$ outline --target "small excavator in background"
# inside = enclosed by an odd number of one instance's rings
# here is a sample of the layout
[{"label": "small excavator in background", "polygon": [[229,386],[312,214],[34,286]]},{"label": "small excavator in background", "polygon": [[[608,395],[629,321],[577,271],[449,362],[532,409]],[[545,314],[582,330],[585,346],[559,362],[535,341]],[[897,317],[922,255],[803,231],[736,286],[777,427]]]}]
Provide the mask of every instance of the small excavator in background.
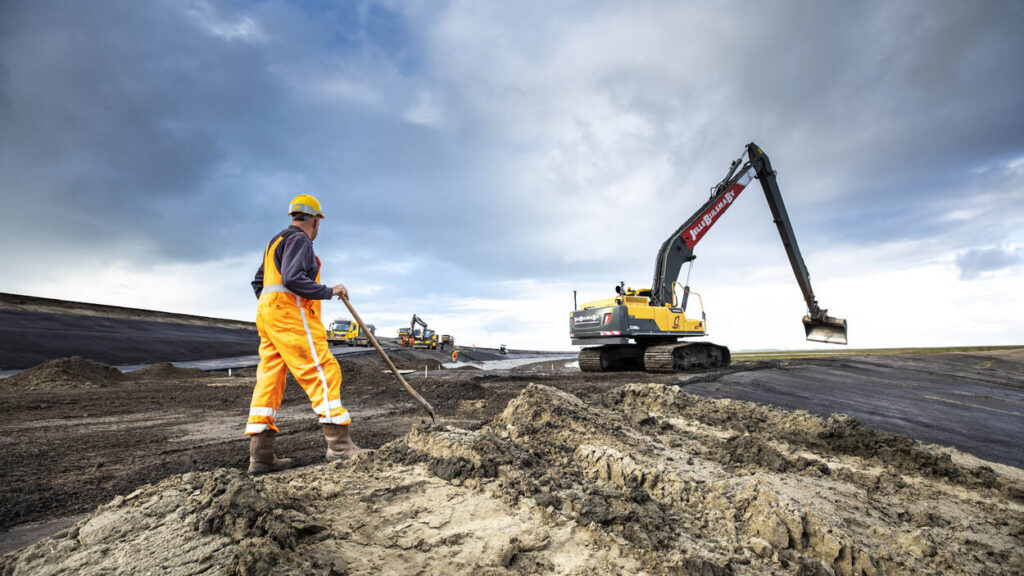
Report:
[{"label": "small excavator in background", "polygon": [[651,288],[634,290],[621,283],[616,287],[616,296],[587,303],[570,314],[570,336],[572,344],[587,346],[579,351],[579,365],[582,371],[594,372],[628,370],[668,373],[697,368],[709,368],[730,364],[731,356],[727,347],[707,342],[681,342],[680,338],[706,336],[706,324],[703,309],[699,319],[687,318],[686,312],[690,294],[689,279],[683,287],[681,300],[675,295],[681,266],[696,259],[693,249],[754,178],[760,181],[798,284],[809,310],[803,321],[807,340],[838,344],[847,344],[847,320],[827,316],[827,311],[819,306],[812,289],[808,272],[803,260],[768,156],[755,143],[749,143],[743,155],[733,161],[725,178],[712,189],[710,198],[663,243],[658,253]]},{"label": "small excavator in background", "polygon": [[435,331],[431,329],[424,328],[421,337],[416,339],[413,345],[414,348],[420,348],[437,350],[439,346],[439,338]]},{"label": "small excavator in background", "polygon": [[[436,349],[438,348],[438,337],[435,331],[428,329],[428,324],[422,319],[415,314],[412,317],[408,331],[404,328],[399,330],[399,342],[402,347]],[[416,329],[416,325],[422,326],[422,331]]]}]

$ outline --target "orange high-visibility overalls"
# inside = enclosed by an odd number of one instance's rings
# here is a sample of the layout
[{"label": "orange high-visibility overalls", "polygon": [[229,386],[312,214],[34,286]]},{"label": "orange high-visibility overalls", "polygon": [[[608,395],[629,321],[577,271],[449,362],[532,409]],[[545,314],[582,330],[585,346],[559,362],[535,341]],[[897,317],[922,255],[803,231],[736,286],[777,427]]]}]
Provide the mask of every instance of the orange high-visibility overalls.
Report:
[{"label": "orange high-visibility overalls", "polygon": [[[281,274],[274,262],[274,253],[283,237],[278,235],[268,247],[264,256],[263,290],[260,295],[257,316],[257,326],[261,339],[259,350],[260,360],[245,433],[250,436],[268,430],[279,431],[274,422],[281,405],[285,388],[287,368],[309,397],[314,411],[322,423],[345,425],[351,422],[350,414],[340,401],[341,371],[338,362],[328,350],[325,330],[321,320],[321,301],[304,298],[290,292],[283,286]],[[314,281],[320,282],[319,270]]]}]

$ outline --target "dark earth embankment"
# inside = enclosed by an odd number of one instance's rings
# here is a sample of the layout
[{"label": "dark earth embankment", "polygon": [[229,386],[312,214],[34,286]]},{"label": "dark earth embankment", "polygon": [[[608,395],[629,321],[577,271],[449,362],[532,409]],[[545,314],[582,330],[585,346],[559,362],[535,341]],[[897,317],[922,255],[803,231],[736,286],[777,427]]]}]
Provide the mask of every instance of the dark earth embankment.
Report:
[{"label": "dark earth embankment", "polygon": [[0,333],[0,371],[27,368],[47,360],[70,356],[78,356],[113,365],[146,364],[155,362],[200,360],[256,354],[259,344],[259,337],[255,330],[236,329],[155,321],[53,313],[0,310],[0,323],[4,328]]},{"label": "dark earth embankment", "polygon": [[114,365],[199,360],[256,354],[259,340],[253,323],[221,319],[5,294],[0,295],[0,371],[29,368],[47,360],[76,356]]}]

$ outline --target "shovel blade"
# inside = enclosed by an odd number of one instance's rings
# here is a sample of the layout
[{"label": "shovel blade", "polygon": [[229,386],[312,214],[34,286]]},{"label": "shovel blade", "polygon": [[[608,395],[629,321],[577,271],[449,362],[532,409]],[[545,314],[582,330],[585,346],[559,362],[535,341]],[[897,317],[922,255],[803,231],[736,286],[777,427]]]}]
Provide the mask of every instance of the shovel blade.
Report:
[{"label": "shovel blade", "polygon": [[836,318],[827,316],[820,318],[812,318],[806,315],[803,320],[807,340],[812,341],[837,344],[847,344],[847,323],[845,319]]}]

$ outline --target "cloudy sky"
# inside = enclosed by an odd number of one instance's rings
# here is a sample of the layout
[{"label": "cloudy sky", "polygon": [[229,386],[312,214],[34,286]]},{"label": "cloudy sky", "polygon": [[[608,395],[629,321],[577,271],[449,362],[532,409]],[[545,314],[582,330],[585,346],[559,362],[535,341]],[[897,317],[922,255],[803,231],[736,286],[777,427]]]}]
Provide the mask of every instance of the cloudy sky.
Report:
[{"label": "cloudy sky", "polygon": [[[251,320],[256,304],[249,285],[268,238],[287,224],[286,204],[297,192],[318,195],[328,215],[315,247],[324,262],[324,281],[347,283],[358,311],[389,335],[415,312],[462,343],[569,350],[567,319],[576,289],[580,302],[609,296],[616,282],[648,286],[659,244],[697,208],[747,142],[755,141],[770,155],[821,305],[849,321],[851,347],[1024,344],[1024,5],[1018,2],[408,2],[0,1],[0,242],[0,291]],[[713,340],[735,349],[802,348],[804,304],[759,187],[754,185],[699,244],[691,284],[702,296]],[[342,304],[325,304],[326,317],[344,316]]]}]

